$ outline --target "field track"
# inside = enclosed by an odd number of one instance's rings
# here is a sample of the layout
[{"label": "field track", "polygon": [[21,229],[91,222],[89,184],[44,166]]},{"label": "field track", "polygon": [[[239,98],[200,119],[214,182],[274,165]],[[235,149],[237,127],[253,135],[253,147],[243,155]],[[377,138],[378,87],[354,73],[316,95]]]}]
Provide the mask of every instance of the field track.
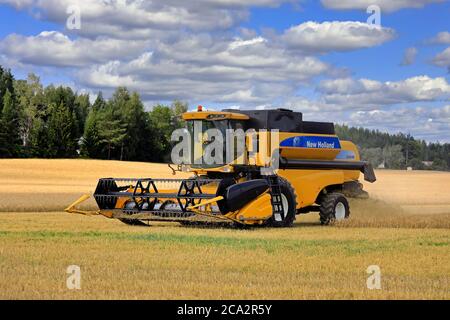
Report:
[{"label": "field track", "polygon": [[[224,299],[228,298],[321,299],[361,298],[378,299],[390,298],[395,299],[413,298],[450,299],[450,173],[387,171],[377,171],[378,183],[366,186],[372,199],[352,201],[352,219],[332,227],[321,227],[315,214],[300,216],[293,229],[261,229],[243,230],[218,228],[182,227],[177,224],[153,224],[150,228],[130,227],[102,217],[87,217],[63,213],[62,209],[82,194],[92,192],[100,177],[172,177],[166,165],[153,164],[80,160],[0,160],[0,298],[38,298],[49,299],[120,298],[125,299],[148,298],[158,299],[197,298]],[[73,264],[82,268],[82,290],[71,291],[66,288],[66,267]],[[379,265],[382,271],[382,290],[368,290],[366,286],[368,265]],[[92,200],[86,208],[94,207]]]}]

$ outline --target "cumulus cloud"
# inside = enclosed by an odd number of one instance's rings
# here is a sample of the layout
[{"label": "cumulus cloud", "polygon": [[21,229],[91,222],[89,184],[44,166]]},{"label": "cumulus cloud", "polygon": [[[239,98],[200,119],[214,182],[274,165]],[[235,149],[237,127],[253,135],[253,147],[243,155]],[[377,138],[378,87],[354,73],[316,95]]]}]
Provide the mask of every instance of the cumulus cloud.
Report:
[{"label": "cumulus cloud", "polygon": [[418,52],[417,48],[413,47],[411,47],[406,49],[404,55],[403,59],[401,63],[402,66],[408,66],[414,64]]},{"label": "cumulus cloud", "polygon": [[319,22],[309,21],[293,27],[285,31],[281,38],[286,44],[288,48],[308,52],[322,53],[333,51],[347,51],[377,46],[395,38],[396,34],[393,29],[380,27],[365,23],[353,21],[338,21],[317,23]]},{"label": "cumulus cloud", "polygon": [[418,76],[395,82],[382,82],[366,79],[361,79],[357,80],[349,78],[342,79],[324,80],[319,86],[318,90],[324,94],[324,99],[327,103],[339,105],[347,106],[347,109],[356,108],[364,108],[369,109],[378,106],[385,106],[394,104],[418,102],[423,101],[433,101],[440,100],[445,101],[450,99],[450,85],[444,77],[432,78],[425,76]]},{"label": "cumulus cloud", "polygon": [[144,41],[130,41],[113,39],[101,38],[94,41],[89,39],[81,38],[76,40],[72,40],[67,36],[59,32],[53,31],[49,32],[45,31],[36,36],[25,36],[14,34],[8,36],[0,42],[0,51],[11,58],[19,61],[25,64],[31,64],[43,66],[70,67],[80,67],[95,63],[103,63],[107,61],[119,58],[134,57],[144,50],[148,42]]},{"label": "cumulus cloud", "polygon": [[314,57],[308,56],[293,56],[291,52],[282,48],[272,46],[271,42],[261,37],[247,40],[222,38],[218,39],[206,34],[191,35],[183,35],[176,42],[168,44],[164,42],[155,44],[152,49],[129,61],[115,61],[80,70],[79,78],[86,86],[98,88],[110,88],[125,85],[142,93],[145,98],[151,100],[165,99],[169,100],[177,98],[200,100],[205,99],[221,102],[267,103],[280,96],[291,94],[300,85],[306,83],[316,76],[325,74],[333,68]]},{"label": "cumulus cloud", "polygon": [[361,127],[393,133],[408,133],[419,139],[423,139],[427,141],[437,141],[450,143],[450,105],[445,105],[440,107],[430,106],[411,107],[405,106],[381,108],[376,108],[369,110],[348,110],[344,107],[327,103],[321,99],[313,99],[302,96],[288,97],[280,106],[271,104],[259,106],[262,109],[272,109],[277,107],[281,107],[302,112],[305,120],[312,121],[333,121],[334,123],[345,124],[350,126]]},{"label": "cumulus cloud", "polygon": [[[403,127],[403,123],[417,123],[417,130],[413,128],[411,133],[427,132],[430,140],[439,135],[447,137],[450,131],[448,127],[450,107],[435,108],[437,100],[448,101],[450,93],[449,85],[444,78],[415,77],[395,82],[384,82],[366,79],[353,79],[342,69],[334,67],[320,60],[318,55],[333,52],[344,52],[378,46],[394,39],[397,33],[392,29],[351,21],[307,22],[294,26],[279,34],[274,31],[260,34],[254,30],[239,28],[239,23],[248,18],[251,7],[276,7],[283,3],[297,0],[202,0],[195,1],[174,0],[0,0],[0,4],[6,4],[31,13],[34,17],[59,24],[63,29],[66,23],[68,6],[78,5],[81,10],[82,30],[65,30],[68,36],[59,31],[50,31],[31,36],[12,34],[0,41],[0,57],[26,67],[45,66],[47,71],[66,72],[65,76],[75,79],[74,88],[86,88],[91,92],[104,91],[107,95],[118,86],[125,86],[140,93],[147,103],[183,99],[191,103],[210,102],[211,107],[229,105],[250,108],[285,107],[304,112],[306,118],[311,120],[345,122],[349,124],[406,131],[414,126]],[[379,4],[383,10],[391,12],[405,8],[418,8],[440,0],[356,0],[322,0],[324,6],[335,9],[365,9],[372,4]],[[432,60],[437,66],[448,66],[450,53],[446,50]],[[405,108],[404,103],[432,102],[434,108]],[[432,41],[437,44],[448,44],[448,32],[441,32]],[[412,63],[416,54],[411,48],[405,53],[405,64]],[[326,78],[315,90],[315,77]],[[299,96],[299,89],[305,89],[311,95]]]},{"label": "cumulus cloud", "polygon": [[450,47],[438,54],[433,58],[432,62],[437,66],[442,67],[449,68],[449,73],[450,71]]},{"label": "cumulus cloud", "polygon": [[82,20],[82,29],[72,31],[84,36],[95,37],[99,35],[104,35],[112,37],[144,39],[156,34],[160,37],[167,33],[175,32],[180,29],[187,28],[193,30],[211,30],[220,29],[224,30],[236,25],[236,23],[248,17],[248,7],[276,6],[289,0],[250,0],[245,2],[234,0],[202,0],[196,1],[174,0],[160,1],[124,0],[5,0],[0,0],[0,4],[5,3],[20,9],[31,10],[34,15],[42,19],[64,24],[68,18],[67,7],[76,6],[80,8]]},{"label": "cumulus cloud", "polygon": [[441,32],[439,33],[434,37],[428,40],[427,43],[432,44],[450,44],[450,32],[444,31],[446,32]]},{"label": "cumulus cloud", "polygon": [[30,6],[34,3],[34,0],[0,0],[0,4],[5,4],[10,5],[16,8],[17,9],[23,9]]},{"label": "cumulus cloud", "polygon": [[398,132],[409,133],[418,138],[430,141],[435,141],[450,142],[450,105],[442,107],[404,107],[396,109],[388,110],[359,111],[351,114],[348,121],[352,125],[392,132]]},{"label": "cumulus cloud", "polygon": [[446,0],[395,0],[397,1],[389,0],[321,0],[322,4],[327,8],[341,10],[346,10],[355,9],[366,10],[369,6],[374,5],[378,5],[382,11],[389,12],[394,12],[402,9],[411,8],[422,8],[428,4],[444,2]]}]

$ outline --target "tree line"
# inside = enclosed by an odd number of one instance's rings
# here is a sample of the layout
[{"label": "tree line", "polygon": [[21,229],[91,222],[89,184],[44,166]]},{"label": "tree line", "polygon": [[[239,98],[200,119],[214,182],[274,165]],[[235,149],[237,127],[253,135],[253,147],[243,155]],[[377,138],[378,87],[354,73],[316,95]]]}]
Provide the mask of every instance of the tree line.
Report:
[{"label": "tree line", "polygon": [[[38,76],[30,74],[26,80],[15,80],[10,70],[0,67],[0,158],[28,158],[32,157],[47,158],[85,158],[156,162],[169,161],[171,146],[170,136],[174,129],[184,126],[180,115],[188,110],[188,104],[176,100],[170,105],[159,104],[147,111],[138,93],[130,91],[123,87],[117,88],[111,98],[106,100],[100,92],[92,104],[88,94],[74,92],[70,87],[43,86]],[[387,168],[402,169],[409,167],[416,169],[450,170],[450,144],[428,143],[403,134],[389,134],[373,130],[337,125],[336,130],[341,139],[351,140],[358,145],[363,159],[370,161],[376,167],[382,165]]]},{"label": "tree line", "polygon": [[433,170],[448,171],[450,168],[450,144],[428,143],[422,140],[415,139],[410,135],[400,134],[390,134],[379,131],[338,125],[336,128],[337,133],[341,139],[350,140],[357,144],[360,150],[361,156],[364,160],[371,162],[374,167],[383,166],[390,169],[405,169],[410,167],[416,170]]},{"label": "tree line", "polygon": [[11,72],[0,67],[0,158],[26,158],[30,157],[49,158],[74,158],[81,157],[97,159],[107,159],[156,162],[167,161],[171,148],[170,136],[173,130],[183,126],[180,115],[187,111],[187,104],[176,100],[170,105],[157,105],[147,112],[138,93],[129,91],[122,87],[117,88],[109,100],[105,100],[100,92],[92,105],[89,95],[75,92],[69,87],[51,85],[44,87],[36,75],[30,74],[26,80],[15,80]]}]

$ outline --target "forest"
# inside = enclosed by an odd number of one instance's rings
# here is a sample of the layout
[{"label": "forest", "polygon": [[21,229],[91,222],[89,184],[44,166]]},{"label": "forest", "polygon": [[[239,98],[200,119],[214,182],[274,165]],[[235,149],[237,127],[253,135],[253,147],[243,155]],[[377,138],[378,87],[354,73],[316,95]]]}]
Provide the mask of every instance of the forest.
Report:
[{"label": "forest", "polygon": [[75,92],[69,87],[42,86],[39,76],[30,74],[26,80],[15,80],[11,72],[0,67],[0,158],[85,158],[156,162],[167,161],[171,148],[170,136],[174,129],[183,126],[180,115],[187,110],[187,104],[175,100],[171,105],[155,105],[151,111],[146,111],[138,93],[130,92],[124,87],[117,88],[111,98],[106,100],[100,92],[92,105],[89,95]]},{"label": "forest", "polygon": [[[100,91],[92,104],[88,94],[75,92],[69,87],[49,85],[43,86],[39,77],[31,73],[26,80],[16,80],[10,70],[0,67],[0,158],[83,158],[154,162],[166,162],[170,160],[169,156],[172,145],[170,139],[173,130],[184,126],[180,115],[188,110],[188,104],[181,101],[174,101],[170,105],[158,104],[147,110],[138,93],[132,92],[123,87],[117,88],[111,98],[105,99]],[[371,162],[374,166],[394,169],[437,170],[448,171],[450,167],[450,144],[429,143],[404,134],[390,134],[374,130],[336,125],[337,134],[341,139],[350,140],[356,143],[360,149],[362,158]]]}]

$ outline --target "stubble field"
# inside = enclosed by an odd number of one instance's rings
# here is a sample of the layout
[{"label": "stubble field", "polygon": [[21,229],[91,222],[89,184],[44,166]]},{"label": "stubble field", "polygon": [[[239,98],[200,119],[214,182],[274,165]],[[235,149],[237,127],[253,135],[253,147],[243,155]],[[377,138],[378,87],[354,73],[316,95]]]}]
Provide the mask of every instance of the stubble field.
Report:
[{"label": "stubble field", "polygon": [[[62,212],[63,208],[83,194],[92,192],[98,179],[104,177],[172,177],[166,165],[155,164],[78,160],[0,160],[0,299],[108,299],[112,298],[131,299],[306,299],[450,299],[450,173],[431,172],[377,171],[378,183],[365,185],[372,199],[351,201],[352,216],[349,220],[331,227],[321,227],[316,214],[299,216],[293,229],[268,229],[258,228],[247,230],[211,227],[183,227],[174,223],[156,223],[149,227],[132,227],[101,217],[88,217]],[[78,265],[81,269],[81,290],[69,290],[66,285],[68,265]],[[381,270],[381,290],[368,290],[366,269],[371,265],[378,265]],[[95,206],[91,200],[85,208]]]}]

